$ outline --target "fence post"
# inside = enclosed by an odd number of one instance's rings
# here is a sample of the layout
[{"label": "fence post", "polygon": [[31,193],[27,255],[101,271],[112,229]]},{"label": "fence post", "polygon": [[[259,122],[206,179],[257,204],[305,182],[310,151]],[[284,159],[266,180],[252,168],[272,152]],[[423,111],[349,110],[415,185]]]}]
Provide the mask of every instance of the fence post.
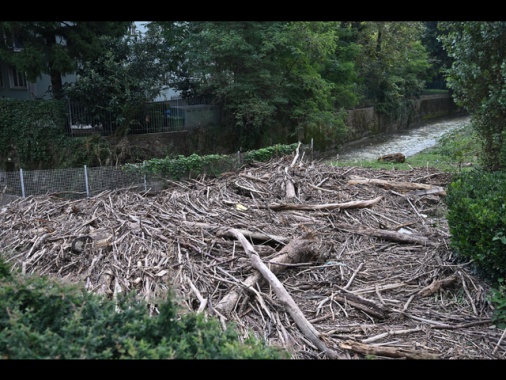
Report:
[{"label": "fence post", "polygon": [[313,138],[311,138],[311,149],[310,147],[311,151],[311,159],[314,160],[314,155],[313,142]]},{"label": "fence post", "polygon": [[87,167],[88,166],[84,165],[84,170],[85,182],[87,198],[89,198],[89,187],[88,180]]},{"label": "fence post", "polygon": [[[144,191],[147,192],[147,182],[146,177],[145,170],[143,170],[144,172]],[[143,161],[143,167],[145,167],[145,161]]]},{"label": "fence post", "polygon": [[23,171],[20,167],[20,178],[22,193],[22,197],[25,198],[26,196],[25,192],[24,179],[23,175]]}]

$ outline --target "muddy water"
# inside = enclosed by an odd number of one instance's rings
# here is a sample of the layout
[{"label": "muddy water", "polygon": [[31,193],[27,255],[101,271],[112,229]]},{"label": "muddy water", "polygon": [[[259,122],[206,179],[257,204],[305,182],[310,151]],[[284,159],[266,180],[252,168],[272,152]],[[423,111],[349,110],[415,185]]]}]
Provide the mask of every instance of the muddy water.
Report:
[{"label": "muddy water", "polygon": [[461,128],[470,123],[470,116],[456,116],[458,117],[445,118],[405,130],[393,133],[379,135],[365,138],[358,141],[351,142],[334,152],[325,155],[326,158],[331,158],[349,162],[365,160],[366,161],[375,160],[382,155],[394,153],[402,153],[407,157],[417,154],[423,150],[434,146],[443,135],[447,133]]}]

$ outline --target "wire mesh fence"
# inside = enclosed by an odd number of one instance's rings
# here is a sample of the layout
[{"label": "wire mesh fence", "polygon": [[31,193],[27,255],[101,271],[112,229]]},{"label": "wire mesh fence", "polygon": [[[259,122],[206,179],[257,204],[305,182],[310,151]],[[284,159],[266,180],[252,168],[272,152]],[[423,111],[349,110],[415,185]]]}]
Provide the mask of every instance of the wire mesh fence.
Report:
[{"label": "wire mesh fence", "polygon": [[71,199],[75,199],[94,196],[106,190],[112,190],[120,188],[129,188],[140,191],[158,190],[162,187],[161,178],[154,176],[147,176],[137,173],[126,172],[122,167],[90,167],[84,166],[80,168],[57,169],[51,170],[37,170],[27,171],[23,170],[8,172],[0,172],[0,186],[3,194],[24,197],[48,194]]},{"label": "wire mesh fence", "polygon": [[[51,195],[69,199],[76,199],[95,196],[105,191],[126,188],[134,191],[145,192],[156,192],[165,189],[170,176],[165,177],[161,174],[142,174],[140,170],[130,170],[129,165],[118,166],[84,167],[74,168],[39,170],[0,171],[0,205],[16,198],[41,195]],[[215,162],[202,166],[203,172],[223,172],[240,168],[243,164],[252,158],[247,158],[248,153],[237,152],[219,159]],[[313,145],[311,141],[311,145],[299,145],[302,156],[309,154],[313,160]],[[186,168],[182,171],[189,170],[186,174],[190,177],[200,174]]]}]

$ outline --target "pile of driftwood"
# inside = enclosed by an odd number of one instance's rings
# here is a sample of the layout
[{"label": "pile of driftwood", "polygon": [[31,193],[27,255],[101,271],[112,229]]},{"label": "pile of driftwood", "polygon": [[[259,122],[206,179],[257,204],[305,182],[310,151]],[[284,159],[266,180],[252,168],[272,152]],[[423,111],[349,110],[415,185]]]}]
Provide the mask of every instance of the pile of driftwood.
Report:
[{"label": "pile of driftwood", "polygon": [[358,167],[334,167],[322,162],[306,160],[296,151],[294,155],[254,164],[216,178],[203,177],[177,182],[167,181],[167,189],[157,193],[139,193],[125,189],[104,192],[90,199],[68,200],[48,195],[15,200],[0,209],[0,252],[23,273],[46,275],[85,286],[90,291],[107,295],[112,299],[120,293],[134,291],[149,302],[153,315],[157,306],[170,289],[177,297],[184,311],[202,312],[220,319],[224,328],[233,321],[244,336],[251,334],[290,351],[293,359],[361,359],[375,357],[385,359],[505,359],[506,341],[503,330],[493,325],[489,286],[472,273],[470,264],[460,261],[451,250],[444,201],[449,175],[436,169],[376,170]]}]

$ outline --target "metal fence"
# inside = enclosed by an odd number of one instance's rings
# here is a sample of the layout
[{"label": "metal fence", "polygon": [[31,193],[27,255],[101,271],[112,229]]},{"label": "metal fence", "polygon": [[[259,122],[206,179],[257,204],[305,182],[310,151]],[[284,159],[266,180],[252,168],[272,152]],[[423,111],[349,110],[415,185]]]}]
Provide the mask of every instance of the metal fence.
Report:
[{"label": "metal fence", "polygon": [[[137,134],[181,131],[196,128],[219,124],[220,119],[219,108],[209,103],[209,99],[201,97],[188,99],[176,98],[164,101],[148,102],[144,105],[129,127],[129,134]],[[84,105],[68,100],[67,109],[69,132],[72,136],[88,135],[94,133],[99,133],[106,136],[112,134],[120,126],[115,123],[115,116],[109,112],[94,113]]]},{"label": "metal fence", "polygon": [[[4,203],[7,198],[11,200],[17,197],[24,197],[42,195],[51,195],[69,199],[77,199],[95,196],[105,191],[126,188],[134,191],[145,192],[156,192],[166,188],[167,179],[160,175],[146,175],[130,170],[125,170],[126,166],[113,166],[89,167],[85,166],[77,168],[38,170],[0,171],[0,205]],[[242,166],[245,161],[245,153],[239,152],[227,156],[229,157],[217,166],[221,171],[233,170]],[[313,142],[309,145],[299,145],[301,157],[307,156],[314,160]],[[188,175],[192,175],[191,171]]]},{"label": "metal fence", "polygon": [[163,186],[159,178],[146,176],[127,172],[120,167],[90,167],[85,166],[81,168],[24,171],[0,172],[0,190],[5,194],[22,197],[49,194],[65,198],[76,199],[95,196],[106,190],[112,190],[120,188],[129,188],[140,191],[160,190]]}]

